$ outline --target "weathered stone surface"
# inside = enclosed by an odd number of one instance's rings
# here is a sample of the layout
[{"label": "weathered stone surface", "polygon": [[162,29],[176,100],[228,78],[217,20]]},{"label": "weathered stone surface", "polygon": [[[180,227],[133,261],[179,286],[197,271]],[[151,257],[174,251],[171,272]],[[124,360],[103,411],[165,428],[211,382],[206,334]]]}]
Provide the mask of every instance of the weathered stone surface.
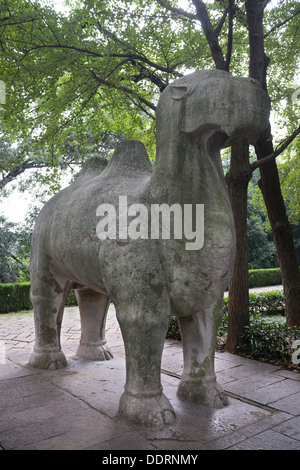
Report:
[{"label": "weathered stone surface", "polygon": [[[238,135],[246,136],[251,144],[267,126],[269,107],[268,98],[255,81],[243,78],[235,78],[223,71],[202,71],[181,78],[165,89],[159,101],[157,112],[157,161],[153,171],[143,144],[133,139],[120,143],[107,167],[92,160],[73,184],[53,197],[43,208],[37,220],[32,239],[31,268],[31,297],[34,309],[36,333],[35,346],[29,362],[31,366],[41,368],[59,368],[65,366],[66,361],[60,346],[60,330],[65,300],[69,289],[75,289],[81,315],[82,335],[77,354],[90,360],[106,360],[112,357],[105,340],[105,322],[109,301],[114,303],[124,340],[126,353],[126,379],[125,390],[120,401],[120,412],[129,418],[147,424],[170,424],[176,415],[167,398],[163,395],[160,374],[162,352],[170,314],[177,315],[180,323],[184,354],[184,367],[178,393],[182,399],[219,408],[227,404],[227,397],[216,381],[214,369],[215,338],[221,315],[221,299],[231,277],[235,254],[235,237],[233,220],[220,158],[220,148],[228,144]],[[185,231],[182,239],[142,238],[123,237],[99,240],[97,209],[99,205],[109,204],[117,208],[120,196],[125,197],[128,205],[142,204],[151,215],[150,208],[155,204],[178,205],[182,208],[204,205],[204,242],[199,249],[187,249],[187,244],[192,242]],[[116,221],[120,223],[123,215],[120,211]]]}]

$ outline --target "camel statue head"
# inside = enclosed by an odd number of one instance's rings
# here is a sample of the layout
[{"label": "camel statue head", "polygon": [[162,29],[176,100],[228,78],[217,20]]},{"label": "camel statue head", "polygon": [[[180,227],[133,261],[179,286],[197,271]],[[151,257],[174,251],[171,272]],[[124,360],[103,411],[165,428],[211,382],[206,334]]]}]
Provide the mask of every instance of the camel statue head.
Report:
[{"label": "camel statue head", "polygon": [[243,77],[233,77],[227,72],[219,70],[203,70],[179,78],[165,89],[160,98],[157,111],[157,125],[158,131],[163,127],[164,140],[167,123],[170,129],[178,128],[179,132],[192,136],[206,131],[213,132],[221,132],[227,135],[226,145],[230,144],[234,136],[241,135],[247,138],[249,144],[255,144],[262,131],[266,129],[268,124],[270,104],[268,95],[262,89],[256,80]]}]

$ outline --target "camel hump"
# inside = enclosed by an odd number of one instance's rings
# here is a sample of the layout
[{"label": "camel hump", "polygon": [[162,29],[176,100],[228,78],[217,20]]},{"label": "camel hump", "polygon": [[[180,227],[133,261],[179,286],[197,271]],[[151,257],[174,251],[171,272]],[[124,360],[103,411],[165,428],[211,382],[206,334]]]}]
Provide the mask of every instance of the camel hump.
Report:
[{"label": "camel hump", "polygon": [[106,170],[109,174],[109,176],[116,175],[122,175],[126,176],[143,173],[148,173],[152,171],[152,166],[148,155],[145,147],[143,143],[137,140],[133,139],[129,139],[120,142],[117,146],[109,163]]},{"label": "camel hump", "polygon": [[84,163],[77,178],[91,178],[96,176],[102,173],[106,167],[109,161],[104,158],[100,157],[89,157]]}]

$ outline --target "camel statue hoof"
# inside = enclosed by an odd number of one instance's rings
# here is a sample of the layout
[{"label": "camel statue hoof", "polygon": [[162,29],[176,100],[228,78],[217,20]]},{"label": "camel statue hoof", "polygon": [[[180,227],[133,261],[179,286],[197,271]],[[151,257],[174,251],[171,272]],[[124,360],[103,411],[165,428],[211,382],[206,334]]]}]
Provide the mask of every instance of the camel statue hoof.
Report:
[{"label": "camel statue hoof", "polygon": [[77,349],[76,353],[76,357],[77,356],[84,359],[94,361],[102,361],[109,360],[113,358],[113,355],[108,347],[109,346],[103,345],[94,346],[96,345],[90,345],[80,344]]},{"label": "camel statue hoof", "polygon": [[147,426],[162,427],[165,425],[171,425],[176,419],[175,411],[169,401],[164,394],[153,397],[140,397],[134,396],[125,391],[121,396],[119,410],[121,414],[131,421]]},{"label": "camel statue hoof", "polygon": [[62,351],[48,352],[33,351],[30,356],[28,365],[31,367],[44,370],[56,370],[61,369],[67,367],[67,359]]},{"label": "camel statue hoof", "polygon": [[198,404],[205,405],[212,408],[220,409],[229,405],[228,397],[219,384],[215,381],[205,381],[207,380],[199,381],[189,381],[181,379],[177,391],[177,395],[181,400],[188,401]]}]

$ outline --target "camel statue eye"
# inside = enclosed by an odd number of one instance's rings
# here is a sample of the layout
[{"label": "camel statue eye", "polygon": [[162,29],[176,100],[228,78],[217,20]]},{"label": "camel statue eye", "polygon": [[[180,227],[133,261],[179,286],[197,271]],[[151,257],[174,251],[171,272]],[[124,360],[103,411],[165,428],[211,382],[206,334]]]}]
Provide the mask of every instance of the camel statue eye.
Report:
[{"label": "camel statue eye", "polygon": [[181,100],[185,98],[190,95],[194,91],[193,87],[186,85],[179,86],[173,85],[171,85],[170,88],[171,94],[171,98],[175,100]]}]

